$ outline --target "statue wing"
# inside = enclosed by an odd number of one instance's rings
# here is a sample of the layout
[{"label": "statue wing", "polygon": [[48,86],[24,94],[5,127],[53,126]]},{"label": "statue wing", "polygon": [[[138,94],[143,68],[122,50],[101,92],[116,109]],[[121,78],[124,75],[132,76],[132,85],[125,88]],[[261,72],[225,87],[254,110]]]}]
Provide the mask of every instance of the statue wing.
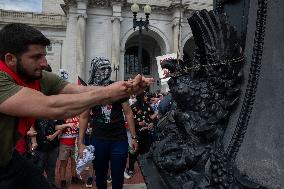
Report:
[{"label": "statue wing", "polygon": [[210,11],[202,10],[194,13],[192,17],[188,19],[193,35],[196,46],[195,55],[192,63],[171,60],[165,63],[164,67],[169,68],[171,72],[172,78],[168,83],[173,97],[182,113],[187,112],[188,121],[184,122],[182,116],[176,121],[180,129],[182,126],[188,135],[192,130],[194,134],[201,135],[211,139],[220,136],[227,125],[227,121],[232,112],[232,108],[237,103],[240,96],[240,88],[242,80],[242,74],[241,69],[244,63],[244,59],[242,50],[236,30],[230,25],[224,15],[217,15]]},{"label": "statue wing", "polygon": [[195,56],[193,62],[195,67],[195,71],[201,74],[199,77],[217,76],[217,75],[230,74],[235,71],[239,72],[244,62],[243,54],[239,38],[236,31],[233,26],[229,25],[225,15],[217,15],[210,11],[202,10],[194,13],[193,16],[188,19],[188,22],[192,30],[193,35],[196,46]]}]

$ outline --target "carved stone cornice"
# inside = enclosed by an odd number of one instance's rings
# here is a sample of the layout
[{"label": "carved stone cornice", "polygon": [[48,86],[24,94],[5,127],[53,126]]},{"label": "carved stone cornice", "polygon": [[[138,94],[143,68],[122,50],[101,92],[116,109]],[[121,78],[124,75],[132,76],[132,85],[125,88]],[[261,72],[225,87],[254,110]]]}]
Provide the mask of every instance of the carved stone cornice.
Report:
[{"label": "carved stone cornice", "polygon": [[179,25],[179,18],[175,18],[171,20],[172,26],[174,27]]},{"label": "carved stone cornice", "polygon": [[72,6],[77,5],[77,4],[76,0],[63,0],[64,2],[64,4],[60,4],[60,5],[62,9],[66,15],[69,13],[69,7]]},{"label": "carved stone cornice", "polygon": [[[171,13],[172,11],[172,9],[168,7],[162,6],[151,5],[151,9],[153,13],[156,12],[154,13],[159,14],[164,15],[162,14],[168,15],[170,11]],[[133,5],[129,3],[127,4],[123,7],[121,8],[125,11],[131,11],[131,5]],[[138,4],[140,5],[138,6],[143,6],[143,3],[142,5]],[[141,11],[143,11],[142,9]]]},{"label": "carved stone cornice", "polygon": [[121,22],[123,21],[123,18],[122,17],[112,16],[111,18],[111,22],[115,22],[113,21],[118,20]]},{"label": "carved stone cornice", "polygon": [[58,28],[66,28],[67,23],[65,15],[44,14],[35,13],[31,12],[17,11],[4,10],[0,9],[0,24],[5,23],[17,22],[32,25],[38,27]]},{"label": "carved stone cornice", "polygon": [[175,2],[174,2],[168,7],[171,8],[177,8],[186,9],[187,7],[187,5],[186,4],[182,4]]},{"label": "carved stone cornice", "polygon": [[88,17],[86,13],[80,13],[82,14],[78,14],[77,19],[81,18],[81,17],[85,19],[87,19],[87,17]]},{"label": "carved stone cornice", "polygon": [[120,0],[114,0],[113,2],[112,0],[110,4],[113,5],[120,5],[122,6],[126,3]]},{"label": "carved stone cornice", "polygon": [[[195,4],[195,2],[188,1],[184,1],[181,5],[180,4],[179,1],[173,1],[168,3],[164,3],[160,5],[157,3],[151,3],[151,0],[149,4],[151,6],[152,10],[153,11],[159,13],[157,14],[161,14],[166,13],[167,15],[170,10],[171,12],[173,8],[180,8],[180,6],[182,6],[183,11],[186,12],[190,10],[195,10],[195,8],[200,6],[201,9],[212,9],[212,2],[211,4],[206,1],[202,2],[197,2],[200,4]],[[129,6],[129,11],[132,4],[133,3],[128,0],[88,0],[88,7],[110,7],[114,4],[119,3],[121,4],[123,9],[127,10]],[[68,7],[72,5],[76,5],[77,4],[77,0],[64,0],[65,5],[61,5],[63,10],[68,10]],[[138,4],[142,6],[144,5],[150,1],[141,1],[145,3],[140,3]]]},{"label": "carved stone cornice", "polygon": [[213,2],[208,0],[197,1],[193,1],[190,0],[186,1],[185,0],[184,4],[187,10],[200,10],[204,9],[211,10],[213,9]]},{"label": "carved stone cornice", "polygon": [[122,5],[122,6],[126,4],[127,2],[127,0],[89,0],[89,7],[110,7],[114,4],[117,4],[118,3]]},{"label": "carved stone cornice", "polygon": [[168,11],[172,11],[170,7],[163,6],[151,5],[152,12],[153,11],[157,11],[166,12],[164,13],[168,14]]},{"label": "carved stone cornice", "polygon": [[111,6],[109,1],[107,0],[90,0],[88,6],[89,7],[93,8],[94,7],[110,7]]},{"label": "carved stone cornice", "polygon": [[64,0],[65,5],[68,5],[66,6],[77,4],[77,1],[75,0]]},{"label": "carved stone cornice", "polygon": [[63,40],[54,39],[50,39],[51,44],[58,44],[62,45],[63,44]]}]

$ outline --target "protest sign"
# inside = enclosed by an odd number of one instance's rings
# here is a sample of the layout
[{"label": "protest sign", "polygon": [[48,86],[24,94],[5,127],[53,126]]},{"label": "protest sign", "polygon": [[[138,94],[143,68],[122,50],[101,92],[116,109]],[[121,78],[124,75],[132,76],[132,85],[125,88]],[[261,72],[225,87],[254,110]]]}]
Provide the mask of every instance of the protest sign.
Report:
[{"label": "protest sign", "polygon": [[158,56],[156,57],[158,70],[160,81],[161,79],[161,92],[168,92],[169,88],[167,82],[169,79],[169,74],[170,74],[169,70],[165,69],[162,69],[161,65],[163,64],[163,61],[173,59],[177,59],[177,53],[170,53],[172,54],[161,55],[163,56]]}]

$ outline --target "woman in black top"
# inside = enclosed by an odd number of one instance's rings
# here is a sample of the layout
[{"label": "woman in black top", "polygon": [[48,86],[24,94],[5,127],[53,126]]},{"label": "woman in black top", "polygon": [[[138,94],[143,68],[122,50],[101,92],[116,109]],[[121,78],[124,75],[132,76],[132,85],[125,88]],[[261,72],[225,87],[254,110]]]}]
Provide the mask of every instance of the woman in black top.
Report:
[{"label": "woman in black top", "polygon": [[[109,104],[92,107],[92,125],[94,129],[95,153],[94,168],[96,172],[96,185],[98,189],[107,189],[107,175],[109,167],[109,161],[111,166],[112,186],[113,189],[122,189],[124,180],[123,175],[125,169],[128,152],[128,143],[125,125],[125,118],[128,123],[132,137],[136,140],[132,140],[132,147],[136,150],[138,146],[135,133],[133,115],[127,99],[125,99],[120,101]],[[91,85],[107,86],[113,82],[110,81],[111,67],[109,60],[102,58],[97,58],[92,60],[91,69],[91,76],[88,83]],[[82,156],[82,152],[84,148],[83,140],[90,114],[90,110],[81,114],[80,119],[79,149],[79,155]],[[87,186],[91,186],[91,184]]]}]

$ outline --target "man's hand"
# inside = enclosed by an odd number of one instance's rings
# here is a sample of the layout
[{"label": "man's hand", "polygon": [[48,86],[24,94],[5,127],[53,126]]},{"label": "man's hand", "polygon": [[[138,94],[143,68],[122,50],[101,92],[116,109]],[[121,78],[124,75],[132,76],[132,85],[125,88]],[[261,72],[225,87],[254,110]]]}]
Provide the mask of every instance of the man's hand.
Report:
[{"label": "man's hand", "polygon": [[38,144],[36,143],[32,143],[31,146],[31,150],[35,150],[38,146]]},{"label": "man's hand", "polygon": [[66,127],[64,128],[72,128],[73,129],[77,127],[75,125],[71,123],[67,123]]},{"label": "man's hand", "polygon": [[31,137],[35,137],[37,134],[37,132],[32,130],[28,130],[30,131],[27,131],[27,136]]},{"label": "man's hand", "polygon": [[111,101],[115,101],[122,98],[128,97],[132,94],[138,94],[142,92],[152,84],[154,80],[152,79],[154,78],[145,78],[144,76],[138,75],[132,80],[128,81],[118,81],[108,86],[109,92],[108,91],[109,97],[113,100]]},{"label": "man's hand", "polygon": [[147,126],[149,130],[153,129],[154,125],[153,123],[149,123],[151,124],[147,124],[149,125]]},{"label": "man's hand", "polygon": [[105,99],[107,100],[111,100],[113,102],[122,98],[128,97],[129,96],[128,91],[128,89],[132,87],[132,83],[131,83],[124,81],[118,81],[114,83],[105,87],[109,88],[108,89],[107,95],[108,95],[110,99]]},{"label": "man's hand", "polygon": [[46,140],[53,141],[54,140],[54,136],[53,135],[49,135],[45,137],[48,139]]},{"label": "man's hand", "polygon": [[138,148],[138,140],[136,139],[132,139],[131,142],[131,146],[134,152],[137,152]]},{"label": "man's hand", "polygon": [[135,94],[139,94],[143,92],[147,88],[154,82],[154,79],[152,78],[147,78],[138,74],[133,80],[127,81],[133,85],[131,87],[127,89],[128,94],[130,95]]},{"label": "man's hand", "polygon": [[83,144],[79,144],[78,147],[79,145],[78,153],[80,158],[83,158],[83,150],[85,149],[85,145]]},{"label": "man's hand", "polygon": [[146,125],[145,121],[140,121],[142,122],[138,122],[139,126],[144,127]]}]

